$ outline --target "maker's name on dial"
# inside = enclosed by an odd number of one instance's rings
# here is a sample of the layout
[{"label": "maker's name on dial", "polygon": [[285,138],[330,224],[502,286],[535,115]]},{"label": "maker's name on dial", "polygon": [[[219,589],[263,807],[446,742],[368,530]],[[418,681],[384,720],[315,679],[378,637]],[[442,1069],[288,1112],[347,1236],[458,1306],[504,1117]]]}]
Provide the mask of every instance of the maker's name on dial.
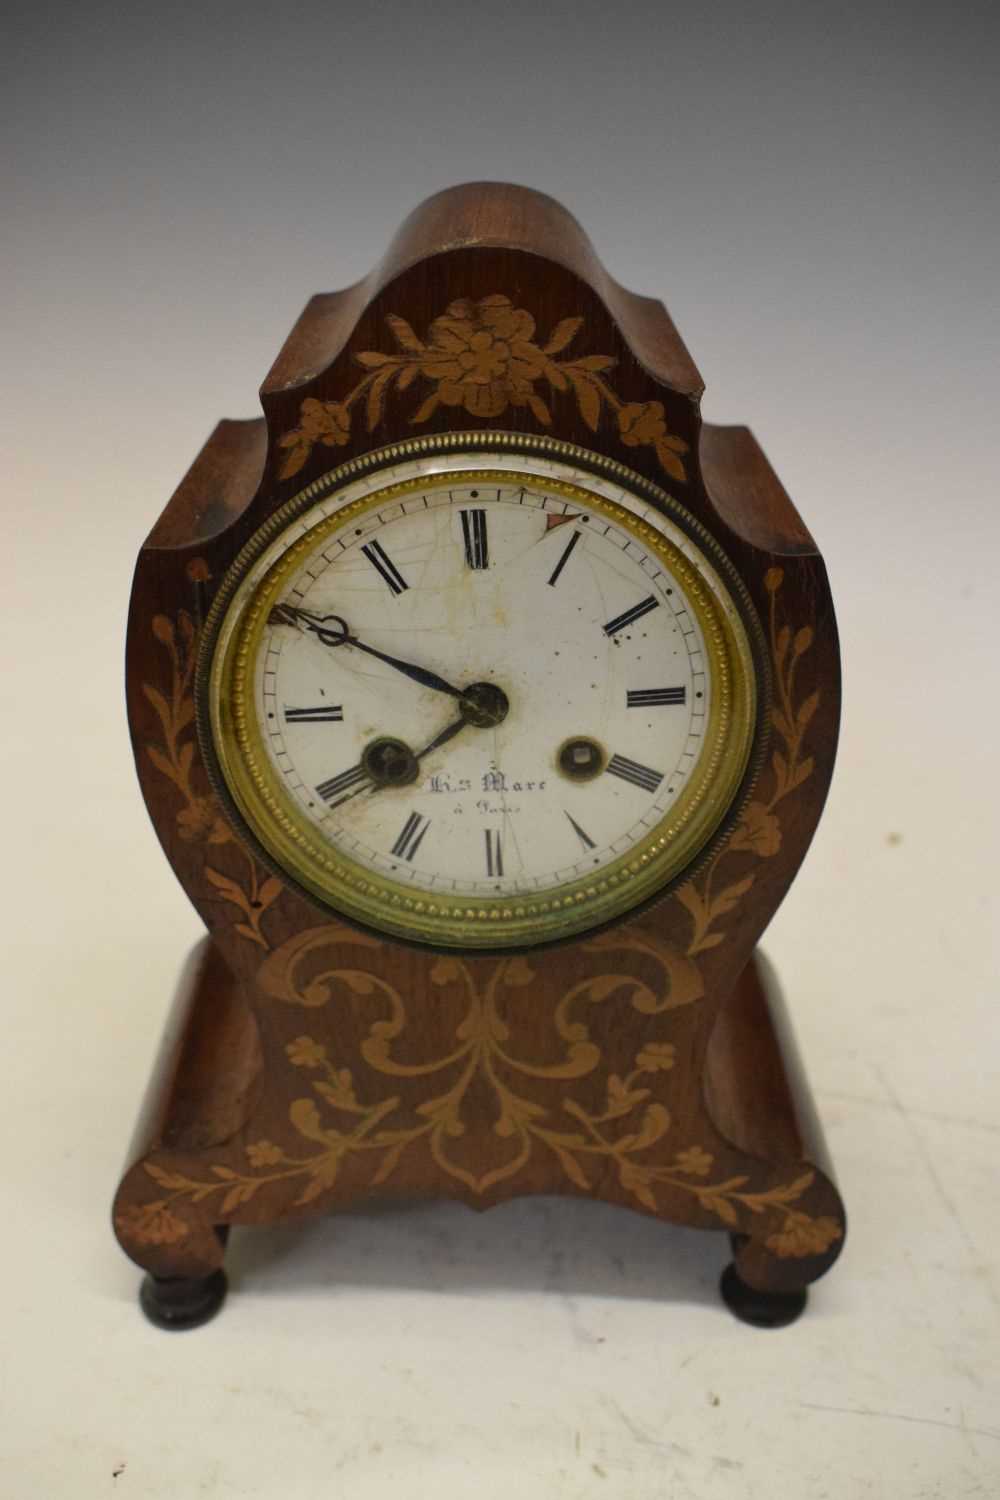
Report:
[{"label": "maker's name on dial", "polygon": [[446,774],[434,773],[424,782],[424,790],[433,793],[457,794],[471,792],[475,790],[485,793],[528,793],[545,791],[547,783],[545,779],[515,779],[498,770],[489,770],[476,779],[465,777],[451,777]]}]

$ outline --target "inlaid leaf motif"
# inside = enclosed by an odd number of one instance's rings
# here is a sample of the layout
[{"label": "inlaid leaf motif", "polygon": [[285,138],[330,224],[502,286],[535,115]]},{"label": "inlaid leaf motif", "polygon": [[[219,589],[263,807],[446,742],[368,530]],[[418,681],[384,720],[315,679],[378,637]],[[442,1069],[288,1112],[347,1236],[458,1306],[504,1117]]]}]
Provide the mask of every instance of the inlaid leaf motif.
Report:
[{"label": "inlaid leaf motif", "polygon": [[335,1184],[339,1169],[339,1159],[335,1154],[325,1158],[317,1165],[305,1187],[295,1201],[296,1206],[303,1206],[315,1200]]},{"label": "inlaid leaf motif", "polygon": [[255,1195],[258,1189],[258,1183],[241,1183],[229,1190],[222,1201],[221,1210],[223,1214],[231,1213],[242,1204],[251,1200]]},{"label": "inlaid leaf motif", "polygon": [[560,352],[568,346],[582,326],[584,321],[582,317],[568,317],[560,321],[553,330],[543,352],[548,355]]},{"label": "inlaid leaf motif", "polygon": [[154,1163],[150,1163],[146,1169],[149,1175],[162,1186],[170,1189],[183,1188],[188,1180],[178,1173],[168,1171]]},{"label": "inlaid leaf motif", "polygon": [[[150,628],[156,640],[164,647],[170,663],[169,692],[149,682],[142,685],[142,694],[154,711],[162,734],[158,743],[145,743],[146,754],[152,766],[176,788],[181,804],[176,814],[176,834],[184,843],[211,845],[246,867],[241,879],[207,864],[204,868],[205,880],[222,898],[241,912],[241,920],[234,925],[234,932],[265,949],[269,946],[260,925],[265,912],[281,894],[282,886],[274,877],[263,878],[251,854],[235,841],[221,807],[211,792],[197,789],[207,778],[199,763],[193,734],[194,710],[192,687],[198,634],[192,615],[184,609],[177,612],[176,622],[163,615],[154,616]],[[209,575],[204,559],[194,559],[189,565],[189,576],[198,581]]]},{"label": "inlaid leaf motif", "polygon": [[147,683],[142,685],[143,694],[152,705],[157,713],[166,734],[171,733],[172,715],[171,710],[163,694],[155,687]]},{"label": "inlaid leaf motif", "polygon": [[294,431],[280,438],[280,445],[288,450],[280,471],[280,476],[285,479],[293,477],[301,471],[311,455],[313,444],[311,440]]},{"label": "inlaid leaf motif", "polygon": [[372,1178],[373,1185],[378,1185],[386,1181],[395,1169],[400,1160],[407,1142],[401,1140],[384,1153]]},{"label": "inlaid leaf motif", "polygon": [[367,418],[368,430],[372,431],[381,419],[383,414],[386,392],[395,372],[390,368],[379,375],[369,388],[367,399]]},{"label": "inlaid leaf motif", "polygon": [[156,746],[146,745],[146,751],[153,765],[164,775],[176,783],[179,777],[179,771]]},{"label": "inlaid leaf motif", "polygon": [[796,675],[799,662],[812,646],[815,635],[811,626],[802,626],[793,632],[789,625],[778,621],[778,598],[784,579],[784,570],[775,566],[766,571],[763,582],[769,601],[769,631],[775,691],[770,717],[772,729],[783,743],[772,750],[770,764],[772,784],[770,794],[758,793],[746,806],[726,845],[714,856],[703,875],[679,889],[677,899],[693,918],[687,953],[692,958],[717,948],[726,936],[715,924],[738,906],[755,882],[755,874],[747,875],[718,891],[714,888],[718,869],[734,855],[751,855],[764,860],[775,856],[782,846],[782,831],[779,804],[814,774],[815,757],[802,754],[804,737],[820,706],[820,694],[815,688],[798,701],[796,691]]},{"label": "inlaid leaf motif", "polygon": [[699,1204],[708,1211],[713,1213],[729,1227],[738,1227],[738,1216],[735,1205],[728,1198],[714,1194],[703,1194],[698,1197]]},{"label": "inlaid leaf motif", "polygon": [[584,1191],[589,1191],[591,1184],[575,1156],[569,1151],[553,1147],[556,1156],[567,1178]]},{"label": "inlaid leaf motif", "polygon": [[601,404],[599,388],[583,374],[571,369],[566,372],[573,385],[581,415],[591,431],[596,431],[599,423]]},{"label": "inlaid leaf motif", "polygon": [[299,1133],[306,1138],[326,1144],[331,1136],[322,1126],[318,1109],[314,1101],[308,1097],[294,1100],[289,1110],[289,1117],[292,1124]]},{"label": "inlaid leaf motif", "polygon": [[395,337],[402,348],[412,353],[421,354],[425,353],[425,346],[417,336],[409,323],[399,315],[389,314],[386,320]]},{"label": "inlaid leaf motif", "polygon": [[819,691],[814,691],[805,698],[799,708],[796,721],[798,730],[803,732],[810,722],[819,704]]}]

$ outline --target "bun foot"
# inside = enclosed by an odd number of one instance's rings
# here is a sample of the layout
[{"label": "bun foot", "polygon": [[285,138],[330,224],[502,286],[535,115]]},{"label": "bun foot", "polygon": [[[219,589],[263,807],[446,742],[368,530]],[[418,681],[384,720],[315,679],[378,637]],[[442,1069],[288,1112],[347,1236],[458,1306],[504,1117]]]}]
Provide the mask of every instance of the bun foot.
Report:
[{"label": "bun foot", "polygon": [[790,1292],[762,1291],[755,1289],[741,1279],[734,1264],[730,1263],[723,1272],[720,1282],[720,1292],[726,1304],[739,1319],[755,1327],[774,1328],[785,1326],[795,1321],[805,1309],[808,1300],[805,1288]]},{"label": "bun foot", "polygon": [[224,1270],[219,1269],[205,1277],[177,1278],[158,1278],[148,1274],[140,1286],[139,1302],[148,1320],[160,1329],[181,1330],[198,1327],[212,1319],[221,1307],[227,1294],[228,1284]]}]

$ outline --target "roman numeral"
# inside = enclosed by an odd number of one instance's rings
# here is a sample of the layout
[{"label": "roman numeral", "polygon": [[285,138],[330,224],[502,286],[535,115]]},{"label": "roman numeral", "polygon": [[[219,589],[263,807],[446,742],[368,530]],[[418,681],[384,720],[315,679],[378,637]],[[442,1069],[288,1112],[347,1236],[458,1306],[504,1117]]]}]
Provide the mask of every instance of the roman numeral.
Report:
[{"label": "roman numeral", "polygon": [[656,597],[651,595],[605,624],[603,628],[606,635],[610,637],[632,624],[643,616],[659,606],[659,601]]},{"label": "roman numeral", "polygon": [[332,807],[345,800],[356,791],[361,789],[368,780],[368,775],[363,765],[359,764],[316,786],[316,793]]},{"label": "roman numeral", "polygon": [[336,722],[343,721],[343,706],[323,705],[312,707],[294,708],[284,707],[284,716],[287,723]]},{"label": "roman numeral", "polygon": [[580,531],[575,531],[569,541],[548,580],[549,586],[555,586],[562,571],[569,559],[582,534]]},{"label": "roman numeral", "polygon": [[409,587],[378,541],[377,540],[363,546],[361,550],[378,572],[386,583],[393,594],[397,596]]},{"label": "roman numeral", "polygon": [[487,873],[488,877],[503,877],[503,864],[500,831],[488,829],[484,830]]},{"label": "roman numeral", "polygon": [[460,513],[462,525],[466,564],[473,570],[483,570],[488,568],[488,544],[486,514],[484,509],[463,510]]},{"label": "roman numeral", "polygon": [[686,701],[686,686],[655,689],[627,691],[627,708],[638,707],[674,705],[683,705]]},{"label": "roman numeral", "polygon": [[663,774],[615,753],[609,761],[605,771],[649,792],[655,792],[663,779]]},{"label": "roman numeral", "polygon": [[564,808],[565,815],[580,840],[585,851],[592,850],[597,845]]},{"label": "roman numeral", "polygon": [[409,815],[398,837],[391,850],[393,855],[412,861],[428,829],[430,820],[414,812]]}]

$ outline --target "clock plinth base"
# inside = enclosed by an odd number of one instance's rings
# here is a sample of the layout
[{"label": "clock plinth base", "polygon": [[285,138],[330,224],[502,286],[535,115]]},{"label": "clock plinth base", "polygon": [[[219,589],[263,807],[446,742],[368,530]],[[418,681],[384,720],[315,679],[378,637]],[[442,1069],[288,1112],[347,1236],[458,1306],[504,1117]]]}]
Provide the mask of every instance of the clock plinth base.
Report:
[{"label": "clock plinth base", "polygon": [[212,1319],[220,1309],[227,1295],[228,1284],[225,1272],[220,1268],[206,1277],[159,1278],[149,1274],[144,1278],[140,1288],[139,1299],[142,1310],[150,1322],[161,1329],[179,1331],[199,1327]]},{"label": "clock plinth base", "polygon": [[724,1302],[738,1319],[754,1327],[763,1328],[774,1328],[786,1326],[797,1320],[807,1306],[808,1294],[804,1288],[794,1292],[774,1292],[760,1291],[743,1281],[734,1264],[730,1262],[720,1278],[720,1293]]},{"label": "clock plinth base", "polygon": [[[363,1182],[324,1201],[299,1202],[304,1179],[292,1179],[291,1191],[269,1197],[259,1178],[288,1176],[290,1162],[278,1141],[299,1088],[276,1103],[258,1085],[268,1070],[250,1000],[208,937],[195,950],[184,972],[115,1209],[115,1224],[123,1248],[147,1274],[139,1297],[144,1313],[163,1329],[195,1328],[215,1315],[227,1295],[223,1259],[230,1222],[267,1225],[330,1209],[347,1209],[370,1194]],[[716,1174],[751,1195],[750,1210],[731,1239],[733,1258],[721,1281],[721,1297],[738,1318],[756,1327],[779,1327],[794,1321],[806,1307],[806,1287],[829,1270],[842,1246],[846,1223],[773,972],[761,955],[754,953],[716,1019],[703,1078],[706,1111],[694,1110],[685,1128],[726,1158]],[[512,1183],[500,1194],[457,1193],[447,1177],[419,1180],[424,1196],[459,1196],[478,1209],[521,1192],[566,1192],[567,1184],[540,1155],[539,1170],[530,1182]],[[690,1212],[691,1195],[655,1209],[663,1221],[713,1227]],[[288,1032],[309,1076],[323,1049],[300,1034],[298,1018]],[[323,1045],[343,1056],[348,1034],[333,1017]],[[488,1106],[483,1116],[471,1121],[492,1142],[494,1118]],[[318,1135],[317,1117],[301,1102],[292,1111]],[[599,1195],[625,1205],[629,1198],[607,1185]],[[535,993],[541,1006],[557,1002],[541,989]],[[408,1185],[401,1172],[391,1188],[402,1193]],[[320,1005],[307,1023],[317,1031]],[[626,988],[621,1025],[630,1014]],[[372,949],[364,960],[377,969]]]}]

